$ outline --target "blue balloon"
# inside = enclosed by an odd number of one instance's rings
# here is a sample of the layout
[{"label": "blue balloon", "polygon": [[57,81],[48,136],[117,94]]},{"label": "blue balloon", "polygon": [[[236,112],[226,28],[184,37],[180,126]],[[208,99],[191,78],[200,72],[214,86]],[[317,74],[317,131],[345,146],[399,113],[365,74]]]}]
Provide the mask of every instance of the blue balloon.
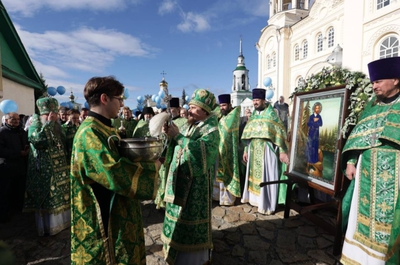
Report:
[{"label": "blue balloon", "polygon": [[164,104],[160,104],[161,109],[166,109],[168,107]]},{"label": "blue balloon", "polygon": [[183,107],[184,108],[187,110],[189,109],[189,106],[186,104],[184,104]]},{"label": "blue balloon", "polygon": [[60,103],[60,106],[64,107],[69,108],[69,102],[64,102]]},{"label": "blue balloon", "polygon": [[84,106],[84,108],[90,109],[90,107],[87,101],[85,101]]},{"label": "blue balloon", "polygon": [[125,99],[129,98],[129,92],[127,88],[124,88],[124,97]]},{"label": "blue balloon", "polygon": [[63,95],[66,91],[66,89],[62,86],[58,86],[56,90],[58,93],[58,94]]},{"label": "blue balloon", "polygon": [[151,100],[155,102],[157,95],[153,94],[155,95],[152,95]]},{"label": "blue balloon", "polygon": [[191,98],[187,95],[185,98],[186,101],[188,102],[190,99]]},{"label": "blue balloon", "polygon": [[270,100],[274,95],[274,91],[272,90],[267,90],[266,93],[266,99]]},{"label": "blue balloon", "polygon": [[12,112],[17,112],[18,108],[18,106],[15,101],[6,99],[1,102],[0,103],[0,110],[5,114]]},{"label": "blue balloon", "polygon": [[142,96],[138,96],[137,99],[138,103],[142,103],[144,101],[144,97]]},{"label": "blue balloon", "polygon": [[58,93],[57,92],[56,88],[52,87],[48,87],[47,89],[47,93],[52,96],[54,96]]},{"label": "blue balloon", "polygon": [[164,98],[165,94],[163,90],[160,90],[158,93],[159,97]]},{"label": "blue balloon", "polygon": [[142,105],[138,105],[138,107],[139,111],[143,111],[143,106]]},{"label": "blue balloon", "polygon": [[161,109],[161,106],[158,102],[156,105],[157,108]]},{"label": "blue balloon", "polygon": [[162,102],[162,98],[159,96],[157,96],[155,101],[158,105],[159,104]]},{"label": "blue balloon", "polygon": [[263,83],[265,87],[269,87],[272,83],[272,79],[269,77],[265,77],[263,81]]}]

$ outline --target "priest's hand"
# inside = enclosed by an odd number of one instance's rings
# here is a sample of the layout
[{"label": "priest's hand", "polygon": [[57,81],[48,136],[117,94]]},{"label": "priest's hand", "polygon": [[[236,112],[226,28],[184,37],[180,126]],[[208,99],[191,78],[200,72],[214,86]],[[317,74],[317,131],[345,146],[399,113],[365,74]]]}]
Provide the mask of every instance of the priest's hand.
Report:
[{"label": "priest's hand", "polygon": [[248,160],[248,154],[249,153],[245,152],[243,154],[243,160],[246,164]]},{"label": "priest's hand", "polygon": [[280,157],[279,157],[281,162],[286,164],[287,166],[289,163],[289,158],[287,154],[285,153],[280,153]]},{"label": "priest's hand", "polygon": [[174,138],[178,133],[179,135],[179,128],[173,123],[171,123],[168,127],[166,131],[166,133],[163,128],[163,130],[168,136],[172,138]]},{"label": "priest's hand", "polygon": [[355,179],[356,173],[356,168],[354,164],[347,164],[346,171],[346,177],[350,180],[354,179],[352,178],[354,177]]}]

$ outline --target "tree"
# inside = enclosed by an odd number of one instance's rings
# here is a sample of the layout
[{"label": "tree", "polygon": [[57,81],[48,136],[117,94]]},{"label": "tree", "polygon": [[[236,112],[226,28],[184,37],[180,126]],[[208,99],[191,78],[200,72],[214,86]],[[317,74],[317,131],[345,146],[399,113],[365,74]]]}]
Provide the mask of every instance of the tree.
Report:
[{"label": "tree", "polygon": [[182,106],[186,104],[187,104],[186,98],[186,94],[185,89],[183,89],[182,94]]}]

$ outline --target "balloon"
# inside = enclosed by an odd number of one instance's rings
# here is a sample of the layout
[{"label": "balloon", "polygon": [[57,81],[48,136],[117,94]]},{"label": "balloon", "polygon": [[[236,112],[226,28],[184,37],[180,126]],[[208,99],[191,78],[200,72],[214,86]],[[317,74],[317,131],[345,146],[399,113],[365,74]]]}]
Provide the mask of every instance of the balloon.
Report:
[{"label": "balloon", "polygon": [[56,88],[52,87],[48,87],[47,92],[49,95],[54,96],[58,93],[57,92]]},{"label": "balloon", "polygon": [[184,104],[183,107],[184,108],[187,110],[189,109],[189,106],[186,104]]},{"label": "balloon", "polygon": [[162,109],[166,109],[168,107],[164,104],[160,104],[160,108]]},{"label": "balloon", "polygon": [[69,102],[64,102],[60,103],[60,106],[64,107],[69,108]]},{"label": "balloon", "polygon": [[62,86],[58,86],[56,90],[58,93],[58,94],[63,95],[66,91],[66,89]]},{"label": "balloon", "polygon": [[155,103],[156,102],[158,104],[160,104],[162,100],[163,99],[159,96],[157,96],[156,99]]},{"label": "balloon", "polygon": [[158,95],[153,94],[151,98],[151,100],[155,102],[155,100],[157,96]]},{"label": "balloon", "polygon": [[143,111],[143,106],[141,105],[138,106],[139,111]]},{"label": "balloon", "polygon": [[185,101],[189,101],[190,99],[191,98],[187,95],[185,98]]},{"label": "balloon", "polygon": [[272,83],[272,79],[269,77],[265,77],[263,81],[264,86],[269,87],[271,84]]},{"label": "balloon", "polygon": [[129,92],[127,88],[124,88],[124,97],[125,99],[129,98]]},{"label": "balloon", "polygon": [[162,98],[164,98],[165,94],[163,90],[160,90],[158,93],[158,95]]},{"label": "balloon", "polygon": [[84,106],[84,108],[90,109],[89,105],[87,101],[85,101]]},{"label": "balloon", "polygon": [[272,90],[267,90],[266,93],[266,99],[268,99],[268,100],[272,98],[274,94],[274,91]]},{"label": "balloon", "polygon": [[15,101],[6,99],[1,102],[0,103],[0,110],[5,114],[12,112],[17,112],[18,108],[18,106]]},{"label": "balloon", "polygon": [[142,103],[144,100],[143,96],[138,96],[137,99],[138,103]]},{"label": "balloon", "polygon": [[159,109],[161,109],[161,105],[158,103],[157,102],[156,107]]}]

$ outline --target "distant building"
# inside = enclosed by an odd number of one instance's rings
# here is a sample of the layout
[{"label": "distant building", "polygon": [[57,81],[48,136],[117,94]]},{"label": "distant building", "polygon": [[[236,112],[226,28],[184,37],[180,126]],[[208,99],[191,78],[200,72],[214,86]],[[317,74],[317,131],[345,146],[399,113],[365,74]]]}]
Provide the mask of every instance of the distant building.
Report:
[{"label": "distant building", "polygon": [[[41,79],[28,55],[8,14],[2,2],[0,0],[0,60],[1,64],[0,73],[0,101],[7,99],[15,101],[18,106],[18,113],[28,115],[34,114],[35,108],[35,90],[46,90],[46,86]],[[0,113],[0,119],[4,114]]]},{"label": "distant building", "polygon": [[282,94],[287,99],[302,79],[320,71],[324,67],[335,65],[354,71],[368,73],[367,64],[374,60],[387,57],[399,56],[400,24],[400,1],[386,0],[379,1],[373,0],[355,1],[333,0],[317,0],[313,1],[301,0],[270,0],[270,14],[267,26],[261,30],[261,35],[256,45],[258,52],[258,84],[262,84],[265,77],[270,77],[275,91],[272,102],[276,101]]},{"label": "distant building", "polygon": [[[242,39],[240,39],[240,44],[238,60],[237,66],[233,72],[233,80],[231,96],[231,101],[232,106],[236,106],[241,105],[243,101],[247,98],[251,98],[252,94],[250,89],[249,78],[249,71],[245,65],[245,58],[242,51]],[[244,111],[242,107],[241,116],[244,116]]]}]

